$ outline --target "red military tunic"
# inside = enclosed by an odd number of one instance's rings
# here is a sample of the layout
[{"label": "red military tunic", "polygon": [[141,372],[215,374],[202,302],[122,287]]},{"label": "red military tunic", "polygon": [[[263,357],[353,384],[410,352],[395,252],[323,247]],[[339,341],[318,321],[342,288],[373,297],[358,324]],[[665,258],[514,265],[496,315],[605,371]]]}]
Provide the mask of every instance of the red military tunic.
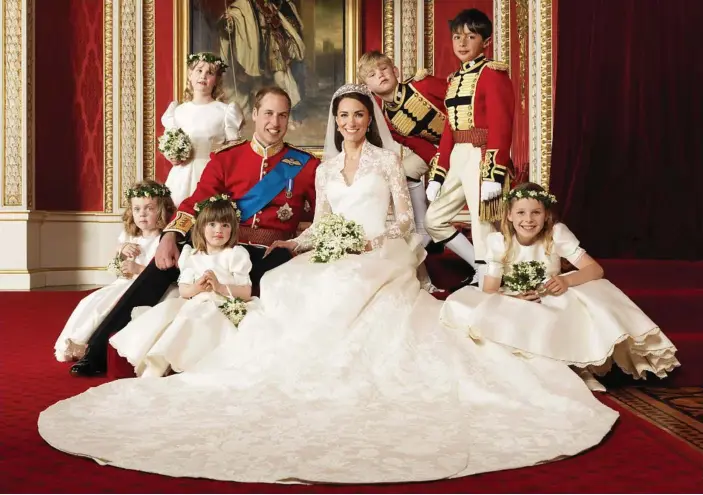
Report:
[{"label": "red military tunic", "polygon": [[[227,145],[211,154],[210,159],[193,194],[182,202],[174,217],[164,231],[171,231],[185,235],[195,223],[195,204],[217,194],[228,193],[236,203],[269,171],[283,158],[291,146],[286,143],[279,143],[265,148],[254,138],[251,142],[244,140]],[[304,212],[314,209],[315,201],[315,173],[320,161],[312,155],[294,179],[291,197],[287,197],[285,188],[260,211],[242,223],[240,227],[240,242],[269,245],[275,240],[293,239]]]},{"label": "red military tunic", "polygon": [[[514,109],[514,100],[513,87],[507,72],[508,66],[501,62],[492,61],[481,56],[476,59],[463,63],[461,69],[450,76],[445,101],[448,117],[439,146],[437,155],[433,160],[430,179],[442,183],[450,166],[450,156],[455,142],[472,142],[483,150],[483,158],[481,170],[481,179],[503,183],[507,180],[508,173],[513,171],[510,156]],[[454,136],[465,138],[459,141]],[[475,137],[466,140],[470,135]]]},{"label": "red military tunic", "polygon": [[422,69],[412,78],[398,84],[393,102],[383,102],[383,110],[389,124],[392,136],[395,141],[409,148],[419,156],[428,164],[437,152],[436,146],[440,141],[441,134],[446,122],[446,111],[444,100],[448,84],[446,80],[429,75]]}]

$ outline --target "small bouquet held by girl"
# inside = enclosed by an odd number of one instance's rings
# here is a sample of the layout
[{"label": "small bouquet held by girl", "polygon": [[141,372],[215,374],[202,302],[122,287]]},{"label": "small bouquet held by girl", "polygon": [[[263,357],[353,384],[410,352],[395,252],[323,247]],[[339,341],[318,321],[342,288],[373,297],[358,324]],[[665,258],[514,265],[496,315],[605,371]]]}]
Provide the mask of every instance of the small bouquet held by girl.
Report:
[{"label": "small bouquet held by girl", "polygon": [[184,132],[182,128],[178,127],[179,128],[167,129],[159,139],[158,149],[167,159],[173,163],[182,163],[186,162],[190,159],[193,149],[189,136]]},{"label": "small bouquet held by girl", "polygon": [[507,295],[518,294],[526,294],[530,292],[544,293],[544,282],[546,275],[546,266],[544,262],[531,260],[533,261],[523,261],[515,263],[511,267],[510,273],[503,276],[504,293]]},{"label": "small bouquet held by girl", "polygon": [[310,261],[314,263],[327,263],[341,259],[347,254],[358,254],[365,251],[366,242],[363,229],[361,225],[353,221],[347,220],[341,215],[330,213],[314,224],[313,241],[313,251]]}]

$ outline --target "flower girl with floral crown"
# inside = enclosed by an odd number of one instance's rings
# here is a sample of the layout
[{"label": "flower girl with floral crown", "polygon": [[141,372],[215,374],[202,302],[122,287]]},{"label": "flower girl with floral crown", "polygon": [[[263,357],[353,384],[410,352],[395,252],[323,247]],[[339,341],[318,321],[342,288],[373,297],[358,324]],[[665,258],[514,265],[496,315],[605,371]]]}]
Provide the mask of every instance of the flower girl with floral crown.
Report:
[{"label": "flower girl with floral crown", "polygon": [[251,300],[251,283],[249,275],[252,265],[248,252],[245,248],[237,245],[239,223],[237,206],[224,194],[207,199],[196,205],[197,217],[192,232],[192,246],[185,245],[178,260],[180,298],[167,300],[145,311],[131,321],[125,328],[110,339],[110,344],[133,365],[138,376],[149,377],[163,376],[169,369],[179,372],[187,370],[222,342],[234,329],[246,312],[247,302]]},{"label": "flower girl with floral crown", "polygon": [[55,345],[55,354],[58,361],[66,361],[80,359],[85,352],[87,342],[99,324],[130,286],[132,282],[152,259],[158,246],[161,232],[176,211],[168,188],[152,180],[146,180],[136,184],[125,194],[130,203],[123,216],[124,230],[119,236],[116,255],[107,268],[118,276],[114,282],[90,294],[82,299],[68,320]]},{"label": "flower girl with floral crown", "polygon": [[171,189],[176,207],[184,199],[192,194],[209,160],[210,153],[228,141],[238,140],[244,119],[241,110],[233,103],[227,104],[219,100],[223,97],[222,80],[227,66],[222,59],[211,53],[202,52],[189,55],[187,60],[188,72],[184,101],[180,105],[175,101],[171,103],[162,117],[165,134],[159,139],[159,149],[173,165],[165,184]]},{"label": "flower girl with floral crown", "polygon": [[[467,287],[451,295],[442,310],[442,322],[450,326],[467,329],[471,337],[477,340],[486,339],[506,346],[526,356],[535,355],[551,358],[572,365],[592,390],[605,391],[604,387],[590,373],[605,374],[614,362],[625,372],[637,378],[645,378],[645,373],[650,372],[661,378],[680,364],[675,357],[676,348],[653,321],[621,291],[603,277],[603,269],[581,246],[575,235],[562,223],[556,223],[552,208],[557,199],[538,185],[527,182],[509,191],[500,231],[488,235],[487,242],[487,273],[483,282],[483,292]],[[561,274],[561,258],[565,258],[578,269]]]}]

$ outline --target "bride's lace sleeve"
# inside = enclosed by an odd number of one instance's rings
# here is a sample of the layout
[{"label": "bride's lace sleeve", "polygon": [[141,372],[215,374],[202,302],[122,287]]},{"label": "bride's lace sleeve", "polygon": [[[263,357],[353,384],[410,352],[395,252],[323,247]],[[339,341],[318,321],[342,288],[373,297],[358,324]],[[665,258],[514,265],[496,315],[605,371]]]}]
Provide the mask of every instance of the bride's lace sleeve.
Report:
[{"label": "bride's lace sleeve", "polygon": [[315,204],[314,217],[312,225],[297,237],[292,240],[297,243],[296,252],[303,252],[312,249],[313,245],[313,230],[317,222],[327,214],[331,212],[331,207],[327,199],[326,190],[327,176],[324,170],[324,163],[316,169],[315,184]]},{"label": "bride's lace sleeve", "polygon": [[383,169],[383,173],[390,189],[394,215],[394,220],[387,227],[384,233],[376,237],[371,240],[372,248],[375,249],[381,247],[385,239],[400,238],[404,238],[415,231],[414,215],[409,192],[406,180],[399,157],[394,153],[388,153],[384,158]]}]

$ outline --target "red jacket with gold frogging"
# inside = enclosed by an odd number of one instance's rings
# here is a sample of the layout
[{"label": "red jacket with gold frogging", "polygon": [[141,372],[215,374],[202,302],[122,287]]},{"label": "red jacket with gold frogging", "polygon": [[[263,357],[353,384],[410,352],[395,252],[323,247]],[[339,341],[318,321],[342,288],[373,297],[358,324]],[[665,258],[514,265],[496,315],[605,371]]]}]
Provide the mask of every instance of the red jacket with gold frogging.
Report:
[{"label": "red jacket with gold frogging", "polygon": [[[186,235],[195,222],[195,204],[217,194],[227,193],[236,202],[242,197],[269,171],[283,158],[291,146],[286,143],[279,143],[266,148],[253,139],[252,142],[244,140],[229,144],[212,153],[208,163],[193,194],[182,202],[172,220],[164,230]],[[304,212],[314,210],[315,200],[315,173],[320,161],[312,155],[293,181],[292,196],[287,198],[286,190],[282,190],[261,210],[252,217],[241,223],[242,230],[261,231],[274,231],[277,235],[269,239],[293,238]],[[256,242],[264,244],[271,242]]]}]

